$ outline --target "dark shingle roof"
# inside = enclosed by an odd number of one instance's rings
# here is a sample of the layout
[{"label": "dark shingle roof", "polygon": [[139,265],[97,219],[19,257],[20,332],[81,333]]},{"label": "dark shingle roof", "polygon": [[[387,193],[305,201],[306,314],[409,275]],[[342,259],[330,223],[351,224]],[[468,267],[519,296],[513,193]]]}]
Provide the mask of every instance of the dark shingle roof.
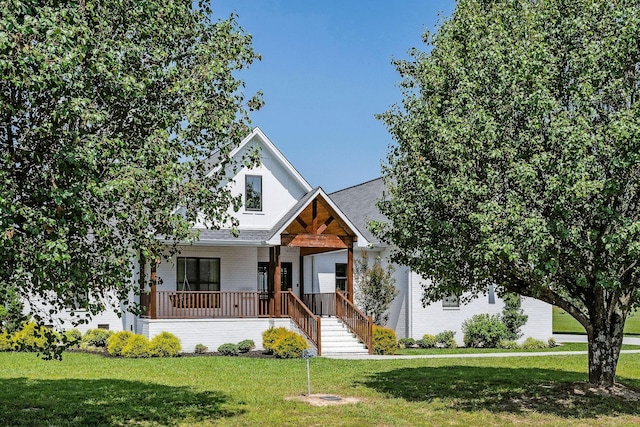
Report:
[{"label": "dark shingle roof", "polygon": [[384,198],[386,189],[382,178],[378,178],[364,183],[331,193],[329,196],[340,209],[358,229],[369,242],[374,244],[379,245],[380,241],[369,231],[368,222],[374,220],[385,220],[385,218],[379,211],[376,206],[376,201],[380,199]]}]

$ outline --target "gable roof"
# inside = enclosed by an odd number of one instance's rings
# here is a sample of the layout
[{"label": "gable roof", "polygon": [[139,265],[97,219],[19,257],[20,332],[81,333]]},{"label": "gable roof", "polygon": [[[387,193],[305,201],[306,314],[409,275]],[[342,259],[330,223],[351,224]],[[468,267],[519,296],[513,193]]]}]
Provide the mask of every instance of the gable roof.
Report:
[{"label": "gable roof", "polygon": [[259,127],[256,127],[245,137],[235,149],[230,152],[229,157],[234,157],[250,143],[255,137],[259,140],[264,148],[265,148],[271,153],[273,157],[295,180],[304,190],[308,192],[312,190],[311,185],[306,180],[289,161],[282,153],[270,140]]},{"label": "gable roof", "polygon": [[368,227],[369,221],[385,221],[386,219],[384,215],[380,213],[376,205],[377,200],[386,198],[386,187],[382,178],[378,178],[373,180],[334,192],[329,195],[342,212],[349,218],[365,238],[372,244],[379,246],[386,246],[371,233]]}]

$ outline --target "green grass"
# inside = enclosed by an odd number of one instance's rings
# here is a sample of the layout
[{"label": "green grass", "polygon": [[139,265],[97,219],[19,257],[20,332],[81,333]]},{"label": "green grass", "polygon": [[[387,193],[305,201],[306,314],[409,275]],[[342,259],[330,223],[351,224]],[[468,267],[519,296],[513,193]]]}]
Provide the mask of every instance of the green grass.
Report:
[{"label": "green grass", "polygon": [[[113,426],[126,425],[149,426],[372,426],[463,425],[501,426],[513,424],[567,426],[640,425],[640,405],[635,401],[573,393],[574,384],[586,378],[587,360],[585,355],[478,359],[427,359],[367,361],[311,359],[312,392],[358,397],[362,401],[354,405],[317,407],[284,398],[306,393],[306,373],[304,360],[249,359],[226,357],[189,357],[170,359],[127,359],[105,358],[93,354],[67,353],[62,361],[43,361],[33,354],[17,353],[0,353],[0,425],[21,426]],[[619,382],[640,390],[640,354],[622,354],[618,368]]]},{"label": "green grass", "polygon": [[[552,348],[538,349],[507,349],[485,348],[457,348],[453,349],[443,348],[432,348],[428,349],[418,348],[398,349],[396,354],[405,355],[427,355],[450,354],[466,354],[489,353],[505,353],[538,352],[578,351],[587,351],[588,349],[587,343],[562,343],[564,344]],[[640,346],[636,345],[628,345],[626,344],[622,346],[622,350],[636,350],[640,349]]]},{"label": "green grass", "polygon": [[[553,307],[553,332],[556,333],[585,334],[586,333],[582,325],[570,315],[563,310],[557,307]],[[636,311],[631,313],[627,319],[624,330],[625,335],[640,335],[640,312]]]}]

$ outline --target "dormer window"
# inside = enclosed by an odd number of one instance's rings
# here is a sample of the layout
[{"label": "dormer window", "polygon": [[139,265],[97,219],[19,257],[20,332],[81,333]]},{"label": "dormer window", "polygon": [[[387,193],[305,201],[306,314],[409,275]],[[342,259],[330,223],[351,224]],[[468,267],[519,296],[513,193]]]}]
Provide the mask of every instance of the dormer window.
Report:
[{"label": "dormer window", "polygon": [[262,211],[262,177],[254,175],[245,175],[245,209],[248,211]]}]

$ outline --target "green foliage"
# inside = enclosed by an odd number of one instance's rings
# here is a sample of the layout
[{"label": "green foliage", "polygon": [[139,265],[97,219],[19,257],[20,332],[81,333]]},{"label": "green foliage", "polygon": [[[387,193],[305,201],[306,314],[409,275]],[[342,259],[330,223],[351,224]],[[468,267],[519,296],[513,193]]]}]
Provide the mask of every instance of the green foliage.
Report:
[{"label": "green foliage", "polygon": [[372,341],[373,351],[374,354],[383,355],[391,355],[396,353],[397,344],[395,332],[393,329],[378,326],[374,324],[373,331]]},{"label": "green foliage", "polygon": [[106,347],[108,338],[115,332],[105,329],[94,328],[96,329],[90,329],[86,331],[81,340],[81,343],[87,346],[99,347],[102,348]]},{"label": "green foliage", "polygon": [[439,333],[435,336],[436,342],[438,346],[446,348],[456,348],[457,344],[455,340],[455,331],[447,330]]},{"label": "green foliage", "polygon": [[429,334],[425,334],[422,338],[416,342],[420,348],[433,348],[435,347],[437,342],[436,337],[436,336]]},{"label": "green foliage", "polygon": [[525,315],[521,307],[521,299],[520,295],[513,293],[507,293],[501,297],[505,304],[502,311],[501,318],[502,321],[506,327],[506,334],[504,339],[509,340],[518,340],[522,335],[520,331],[521,327],[525,325],[528,319],[528,315]]},{"label": "green foliage", "polygon": [[528,337],[521,345],[522,350],[523,349],[539,349],[548,348],[547,344],[543,341],[535,339],[531,337]]},{"label": "green foliage", "polygon": [[415,339],[409,337],[407,338],[402,338],[398,340],[398,347],[401,348],[410,348],[416,345],[416,343]]},{"label": "green foliage", "polygon": [[1,330],[0,331],[0,352],[13,351],[16,349],[14,341],[12,336],[8,333]]},{"label": "green foliage", "polygon": [[640,197],[640,99],[637,95],[640,18],[638,1],[615,2],[595,0],[503,1],[460,0],[450,20],[443,23],[434,36],[426,35],[427,51],[413,50],[411,60],[394,62],[403,77],[404,103],[380,116],[397,143],[390,149],[383,172],[390,196],[378,204],[385,221],[372,224],[373,232],[383,241],[397,248],[391,259],[432,280],[425,285],[424,302],[436,302],[449,295],[478,295],[491,285],[560,306],[592,332],[589,337],[608,337],[591,341],[590,382],[608,386],[613,385],[624,323],[628,313],[640,303],[640,228],[637,215]]},{"label": "green foliage", "polygon": [[18,331],[23,323],[29,319],[23,314],[24,308],[24,304],[21,302],[20,297],[14,286],[10,284],[3,284],[0,279],[0,329],[10,333]]},{"label": "green foliage", "polygon": [[121,354],[123,357],[130,358],[144,358],[151,357],[152,355],[151,349],[149,341],[145,336],[137,334],[133,334],[126,342],[126,343],[122,349]]},{"label": "green foliage", "polygon": [[395,279],[392,274],[394,270],[392,265],[388,264],[385,270],[381,265],[381,258],[377,256],[372,265],[370,265],[369,260],[368,253],[363,251],[361,257],[356,260],[354,267],[355,284],[354,289],[354,298],[356,303],[366,314],[371,316],[374,324],[384,326],[388,320],[389,314],[387,310],[399,292],[395,285]]},{"label": "green foliage", "polygon": [[281,327],[275,328],[271,327],[262,333],[263,347],[267,353],[273,353],[273,349],[276,342],[290,332],[287,328]]},{"label": "green foliage", "polygon": [[150,350],[152,355],[158,357],[174,357],[178,356],[181,350],[181,346],[180,341],[176,336],[168,332],[162,332],[154,337],[150,342]]},{"label": "green foliage", "polygon": [[115,333],[108,337],[106,347],[109,354],[115,356],[121,356],[123,349],[134,334],[129,331],[120,331]]},{"label": "green foliage", "polygon": [[76,328],[72,328],[64,331],[63,336],[65,341],[68,346],[75,347],[79,346],[80,343],[82,338],[82,332]]},{"label": "green foliage", "polygon": [[207,352],[208,351],[208,347],[200,343],[198,344],[196,344],[194,351],[195,353],[199,354],[203,354]]},{"label": "green foliage", "polygon": [[497,348],[502,349],[517,349],[521,348],[517,341],[513,340],[503,340],[498,343]]},{"label": "green foliage", "polygon": [[218,347],[218,352],[225,356],[237,356],[239,352],[238,345],[231,343],[225,343]]},{"label": "green foliage", "polygon": [[308,342],[300,335],[294,332],[290,331],[289,332],[276,341],[273,347],[273,353],[276,357],[285,359],[288,358],[297,358],[302,357],[302,352],[309,347]]},{"label": "green foliage", "polygon": [[[237,163],[228,156],[249,131],[248,111],[261,108],[261,95],[246,100],[237,73],[258,58],[251,48],[251,36],[241,31],[234,17],[216,21],[209,2],[146,0],[143,4],[136,0],[81,2],[68,1],[40,2],[17,0],[3,3],[0,18],[0,213],[0,289],[10,284],[20,296],[43,301],[30,306],[34,320],[44,325],[66,308],[84,311],[75,321],[85,322],[84,312],[93,315],[123,300],[139,285],[130,272],[131,249],[146,259],[159,259],[173,252],[165,250],[166,241],[184,241],[196,237],[192,227],[197,217],[215,226],[238,225],[232,214],[242,203],[226,184],[228,173]],[[237,162],[255,165],[255,152]],[[172,214],[177,207],[183,207],[180,215]],[[217,169],[209,161],[214,153]]]},{"label": "green foliage", "polygon": [[548,347],[551,348],[557,347],[558,345],[556,341],[553,337],[550,337],[547,342]]},{"label": "green foliage", "polygon": [[462,324],[462,329],[464,336],[463,340],[466,347],[486,347],[493,348],[497,346],[500,341],[507,338],[507,328],[498,315],[479,314],[474,316],[470,319],[466,319]]},{"label": "green foliage", "polygon": [[242,341],[238,343],[238,349],[240,353],[245,353],[250,351],[254,349],[255,348],[255,344],[253,340],[248,339]]},{"label": "green foliage", "polygon": [[19,351],[37,351],[47,346],[47,328],[40,327],[34,322],[26,322],[19,331],[15,332],[12,338]]}]

